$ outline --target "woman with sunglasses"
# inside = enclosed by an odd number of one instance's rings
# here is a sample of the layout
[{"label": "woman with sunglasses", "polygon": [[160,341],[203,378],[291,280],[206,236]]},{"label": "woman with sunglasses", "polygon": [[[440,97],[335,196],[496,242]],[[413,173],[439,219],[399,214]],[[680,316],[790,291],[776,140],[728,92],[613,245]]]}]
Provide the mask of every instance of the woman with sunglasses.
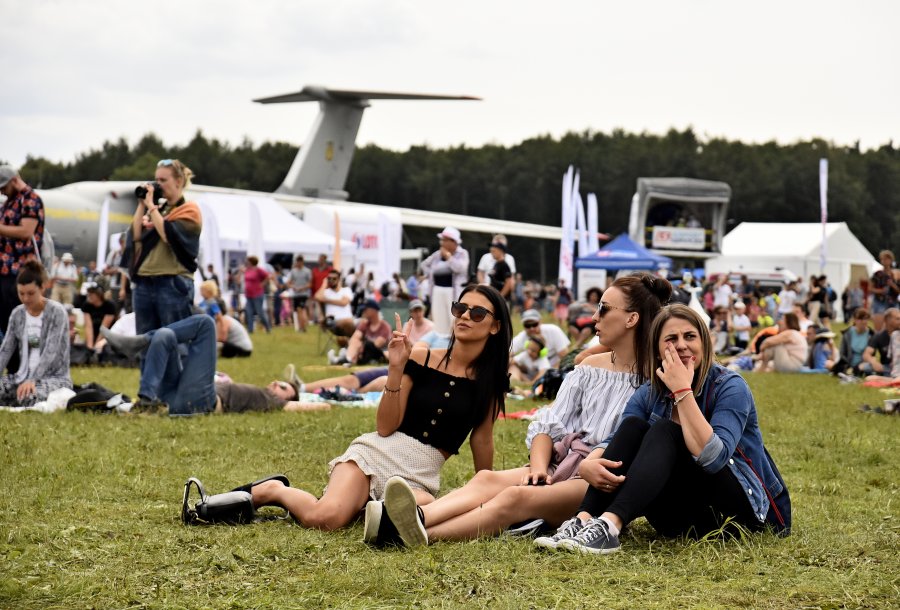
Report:
[{"label": "woman with sunglasses", "polygon": [[447,349],[414,348],[408,334],[410,323],[403,327],[399,315],[395,315],[396,328],[388,345],[388,375],[376,416],[376,431],[356,438],[346,452],[329,463],[329,483],[320,499],[309,492],[287,486],[281,477],[237,488],[251,493],[254,506],[276,505],[285,508],[304,527],[331,530],[350,524],[371,499],[381,499],[388,476],[400,474],[409,481],[417,502],[426,503],[433,500],[440,486],[440,470],[445,461],[457,452],[468,436],[476,470],[490,470],[493,465],[493,423],[503,408],[508,382],[506,367],[511,334],[511,325],[506,304],[498,292],[489,286],[473,285],[464,289],[458,301],[450,307],[455,322]]},{"label": "woman with sunglasses", "polygon": [[[139,335],[163,327],[190,316],[194,293],[193,275],[196,270],[202,219],[198,203],[186,201],[183,192],[189,186],[193,172],[178,159],[165,159],[158,163],[155,173],[155,183],[143,184],[144,196],[138,200],[127,242],[126,257],[129,262],[130,277],[134,283],[133,308],[136,315],[136,330]],[[161,193],[156,193],[157,185]]]},{"label": "woman with sunglasses", "polygon": [[641,515],[663,536],[701,536],[724,529],[758,531],[768,525],[783,536],[791,531],[790,499],[785,484],[763,444],[753,397],[743,377],[716,363],[709,328],[694,310],[680,303],[666,307],[655,320],[651,331],[652,352],[644,366],[653,368],[652,378],[630,398],[616,432],[602,442],[581,465],[581,476],[590,484],[575,517],[565,522],[554,536],[535,540],[538,546],[602,554],[618,551],[620,529]]},{"label": "woman with sunglasses", "polygon": [[594,317],[595,327],[600,340],[612,351],[590,357],[566,377],[553,404],[538,411],[535,420],[529,425],[525,441],[530,451],[529,465],[502,471],[481,470],[464,486],[417,510],[414,494],[402,477],[393,477],[387,483],[383,507],[372,502],[366,507],[365,541],[376,544],[401,542],[409,546],[424,544],[431,540],[459,540],[499,534],[512,525],[539,519],[551,526],[557,526],[576,509],[589,485],[577,476],[579,461],[613,429],[628,399],[649,375],[647,350],[651,322],[673,291],[670,283],[645,272],[617,279],[604,293]]}]

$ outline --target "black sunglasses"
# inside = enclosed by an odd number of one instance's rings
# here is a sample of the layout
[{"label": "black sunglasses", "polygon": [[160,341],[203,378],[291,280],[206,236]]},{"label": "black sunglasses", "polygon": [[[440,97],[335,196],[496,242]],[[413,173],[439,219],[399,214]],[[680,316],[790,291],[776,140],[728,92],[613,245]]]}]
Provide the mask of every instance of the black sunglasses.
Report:
[{"label": "black sunglasses", "polygon": [[538,327],[541,324],[538,322],[527,322],[523,324],[523,328],[529,329]]},{"label": "black sunglasses", "polygon": [[630,311],[625,308],[613,306],[607,303],[601,302],[598,307],[598,316],[601,318],[605,316],[610,310],[618,309],[624,311]]},{"label": "black sunglasses", "polygon": [[481,306],[472,306],[472,307],[460,302],[453,302],[451,305],[451,313],[455,318],[460,318],[468,311],[471,320],[476,323],[483,321],[488,314],[494,316],[493,312]]}]

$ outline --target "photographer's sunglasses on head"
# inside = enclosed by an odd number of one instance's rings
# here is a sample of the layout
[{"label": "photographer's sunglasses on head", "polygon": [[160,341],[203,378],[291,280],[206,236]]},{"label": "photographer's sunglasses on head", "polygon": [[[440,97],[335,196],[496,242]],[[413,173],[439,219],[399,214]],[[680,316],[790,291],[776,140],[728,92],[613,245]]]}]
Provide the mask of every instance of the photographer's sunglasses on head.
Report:
[{"label": "photographer's sunglasses on head", "polygon": [[451,312],[454,317],[459,318],[468,311],[471,320],[476,323],[483,321],[488,314],[494,316],[493,312],[481,306],[472,306],[472,307],[460,302],[453,302],[451,305]]}]

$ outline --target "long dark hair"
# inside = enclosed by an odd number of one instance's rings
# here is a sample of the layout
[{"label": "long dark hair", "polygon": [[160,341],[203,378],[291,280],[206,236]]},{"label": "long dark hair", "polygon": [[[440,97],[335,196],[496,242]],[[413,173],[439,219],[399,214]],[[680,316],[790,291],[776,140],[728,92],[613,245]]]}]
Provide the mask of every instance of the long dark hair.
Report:
[{"label": "long dark hair", "polygon": [[610,286],[617,288],[623,293],[627,303],[627,310],[638,314],[639,318],[634,330],[633,347],[635,358],[635,373],[637,386],[650,378],[652,365],[652,346],[650,334],[651,324],[664,304],[668,303],[672,295],[673,287],[667,280],[645,272],[638,272],[626,276],[617,278]]},{"label": "long dark hair", "polygon": [[[475,410],[475,417],[473,425],[477,426],[490,413],[495,419],[501,412],[505,412],[505,395],[509,388],[509,375],[508,371],[509,353],[512,336],[512,326],[507,303],[497,290],[490,286],[473,284],[463,289],[459,298],[471,292],[477,292],[489,300],[493,310],[493,319],[500,324],[498,332],[489,336],[486,343],[479,356],[470,363],[467,373],[474,377],[478,398],[481,402]],[[455,342],[455,333],[451,333],[446,353],[440,364],[446,368]]]}]

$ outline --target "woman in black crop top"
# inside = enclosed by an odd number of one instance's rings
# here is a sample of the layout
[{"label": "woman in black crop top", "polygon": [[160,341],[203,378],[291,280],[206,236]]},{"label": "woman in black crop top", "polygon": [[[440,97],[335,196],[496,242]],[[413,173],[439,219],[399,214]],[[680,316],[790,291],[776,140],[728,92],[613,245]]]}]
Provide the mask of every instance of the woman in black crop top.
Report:
[{"label": "woman in black crop top", "polygon": [[576,509],[588,487],[588,483],[577,475],[582,458],[612,432],[628,400],[649,374],[649,338],[652,321],[673,293],[669,281],[645,273],[639,273],[617,279],[603,294],[593,318],[596,331],[608,351],[588,358],[565,378],[554,403],[539,410],[530,425],[525,439],[530,451],[529,465],[502,471],[481,470],[464,486],[423,507],[416,507],[415,493],[401,477],[392,477],[386,484],[384,505],[370,503],[367,507],[364,540],[377,545],[390,542],[413,546],[433,540],[459,540],[499,534],[513,524],[538,520],[555,528]]},{"label": "woman in black crop top", "polygon": [[273,478],[237,489],[251,492],[254,507],[273,505],[285,507],[302,526],[326,530],[340,528],[351,522],[371,499],[381,499],[388,476],[402,474],[413,489],[417,502],[424,504],[433,500],[440,486],[439,471],[445,460],[457,452],[471,432],[470,444],[476,469],[491,469],[493,462],[493,423],[503,408],[505,393],[508,389],[507,363],[512,331],[507,306],[498,292],[489,286],[475,285],[466,288],[452,308],[455,321],[447,350],[414,349],[408,336],[410,321],[402,328],[400,317],[396,314],[396,329],[388,346],[389,363],[387,381],[376,417],[376,432],[365,434],[354,440],[346,452],[331,462],[329,483],[321,499],[303,490],[286,486],[281,478]]}]

